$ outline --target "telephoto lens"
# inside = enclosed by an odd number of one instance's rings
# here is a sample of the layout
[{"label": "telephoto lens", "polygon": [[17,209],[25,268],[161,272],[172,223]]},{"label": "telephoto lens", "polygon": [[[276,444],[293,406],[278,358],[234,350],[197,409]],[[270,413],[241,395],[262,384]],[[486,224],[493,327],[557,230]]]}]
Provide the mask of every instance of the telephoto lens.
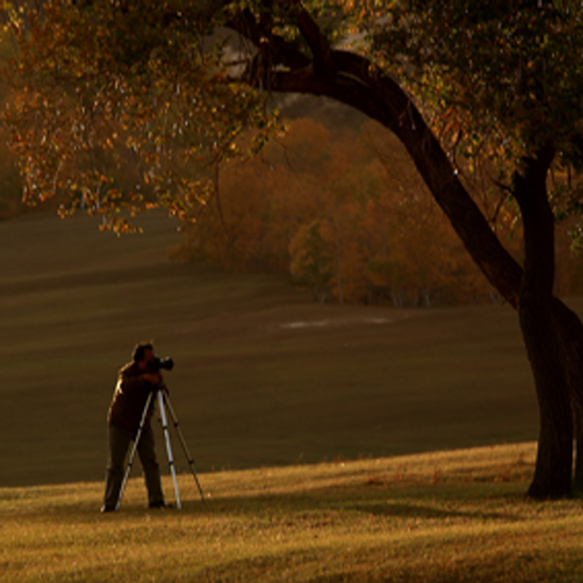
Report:
[{"label": "telephoto lens", "polygon": [[162,369],[170,371],[173,369],[174,363],[172,358],[168,357],[161,358],[155,357],[148,361],[147,367],[148,371],[153,372],[157,372]]}]

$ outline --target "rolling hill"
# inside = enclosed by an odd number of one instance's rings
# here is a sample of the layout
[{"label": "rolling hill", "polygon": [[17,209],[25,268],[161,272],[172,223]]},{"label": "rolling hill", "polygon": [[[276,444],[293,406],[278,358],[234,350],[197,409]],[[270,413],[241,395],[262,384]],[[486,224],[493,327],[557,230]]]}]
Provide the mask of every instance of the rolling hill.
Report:
[{"label": "rolling hill", "polygon": [[0,486],[102,480],[105,461],[105,418],[118,368],[128,359],[134,342],[153,338],[160,355],[172,355],[177,365],[166,377],[179,422],[200,471],[382,456],[483,445],[534,440],[538,434],[536,400],[515,314],[507,306],[425,310],[397,310],[390,308],[314,304],[309,295],[290,286],[286,280],[259,274],[231,274],[168,262],[165,251],[181,239],[174,222],[159,213],[142,217],[145,234],[120,237],[98,231],[96,220],[82,215],[63,221],[49,214],[36,214],[0,223],[0,350],[2,366],[0,442]]}]

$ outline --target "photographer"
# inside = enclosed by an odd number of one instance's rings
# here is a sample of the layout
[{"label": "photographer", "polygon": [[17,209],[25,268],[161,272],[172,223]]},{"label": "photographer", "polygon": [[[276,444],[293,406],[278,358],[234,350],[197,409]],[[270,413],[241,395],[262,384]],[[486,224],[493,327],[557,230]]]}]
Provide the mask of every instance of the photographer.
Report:
[{"label": "photographer", "polygon": [[[142,416],[149,395],[163,380],[160,370],[151,370],[147,364],[156,358],[152,343],[139,343],[133,350],[132,361],[123,366],[119,372],[113,399],[108,412],[109,451],[104,500],[102,512],[115,511],[124,476],[124,463],[131,442],[137,434]],[[154,435],[150,422],[156,401],[152,398],[144,423],[137,450],[144,473],[148,496],[148,504],[150,508],[167,508],[161,486],[160,472],[155,450]]]}]

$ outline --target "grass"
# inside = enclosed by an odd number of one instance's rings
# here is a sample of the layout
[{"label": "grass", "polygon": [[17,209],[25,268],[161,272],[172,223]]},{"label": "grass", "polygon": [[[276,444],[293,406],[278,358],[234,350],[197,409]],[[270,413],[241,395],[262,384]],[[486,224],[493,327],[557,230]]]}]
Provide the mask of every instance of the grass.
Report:
[{"label": "grass", "polygon": [[532,502],[522,499],[535,456],[535,444],[518,444],[445,452],[303,466],[277,467],[201,474],[201,483],[210,502],[204,507],[191,475],[179,476],[183,510],[145,511],[143,486],[139,478],[131,480],[119,514],[100,515],[94,506],[101,493],[101,484],[91,483],[0,489],[0,580],[13,583],[134,581],[139,582],[326,582],[536,582],[579,582],[583,580],[583,560],[580,542],[583,531],[580,501],[569,500],[548,504]]},{"label": "grass", "polygon": [[0,359],[2,363],[0,446],[0,484],[7,486],[102,480],[105,460],[105,416],[118,369],[127,359],[135,341],[153,338],[161,355],[172,355],[177,365],[166,377],[181,427],[201,471],[373,457],[537,439],[536,398],[515,315],[509,308],[491,307],[427,310],[397,310],[385,307],[319,305],[281,279],[262,275],[225,274],[167,262],[166,250],[181,240],[172,222],[158,215],[145,216],[146,235],[119,238],[98,232],[95,221],[85,216],[63,221],[51,216],[39,215],[0,223]]},{"label": "grass", "polygon": [[[514,312],[504,307],[421,310],[318,305],[279,278],[219,273],[166,262],[165,250],[181,240],[172,223],[156,215],[145,217],[147,235],[120,239],[97,232],[95,222],[83,216],[65,222],[39,215],[0,223],[0,359],[3,364],[0,391],[0,580],[12,583],[133,581],[140,582],[447,582],[583,582],[582,518],[578,499],[542,504],[523,499],[533,471],[538,420],[534,392]],[[105,417],[117,371],[137,340],[154,338],[160,354],[173,355],[177,368],[167,375],[171,398],[210,504],[204,506],[177,443],[175,448],[183,510],[146,511],[142,478],[131,478],[119,514],[99,514],[105,458]],[[166,476],[163,485],[170,499],[173,485]]]}]

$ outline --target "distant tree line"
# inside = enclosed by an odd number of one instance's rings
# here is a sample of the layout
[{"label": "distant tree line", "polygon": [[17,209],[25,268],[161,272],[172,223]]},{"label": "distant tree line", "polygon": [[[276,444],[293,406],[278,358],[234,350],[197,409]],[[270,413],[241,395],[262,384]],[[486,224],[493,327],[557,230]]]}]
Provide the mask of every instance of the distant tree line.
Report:
[{"label": "distant tree line", "polygon": [[[231,160],[217,168],[215,197],[199,210],[195,221],[187,225],[185,242],[171,252],[172,258],[238,271],[257,271],[288,274],[294,283],[311,289],[317,302],[356,302],[404,307],[424,307],[501,301],[500,297],[482,275],[465,250],[441,211],[433,201],[396,139],[374,122],[367,122],[358,130],[331,131],[318,121],[302,117],[288,123],[287,132],[275,139],[255,158]],[[579,274],[581,262],[569,249],[567,237],[563,234],[559,281],[564,294],[580,293],[583,287]],[[504,237],[513,254],[520,255],[519,238],[511,235],[520,228],[513,219],[512,208],[496,210],[497,229],[506,232]],[[488,204],[487,188],[480,177],[484,205]]]}]

